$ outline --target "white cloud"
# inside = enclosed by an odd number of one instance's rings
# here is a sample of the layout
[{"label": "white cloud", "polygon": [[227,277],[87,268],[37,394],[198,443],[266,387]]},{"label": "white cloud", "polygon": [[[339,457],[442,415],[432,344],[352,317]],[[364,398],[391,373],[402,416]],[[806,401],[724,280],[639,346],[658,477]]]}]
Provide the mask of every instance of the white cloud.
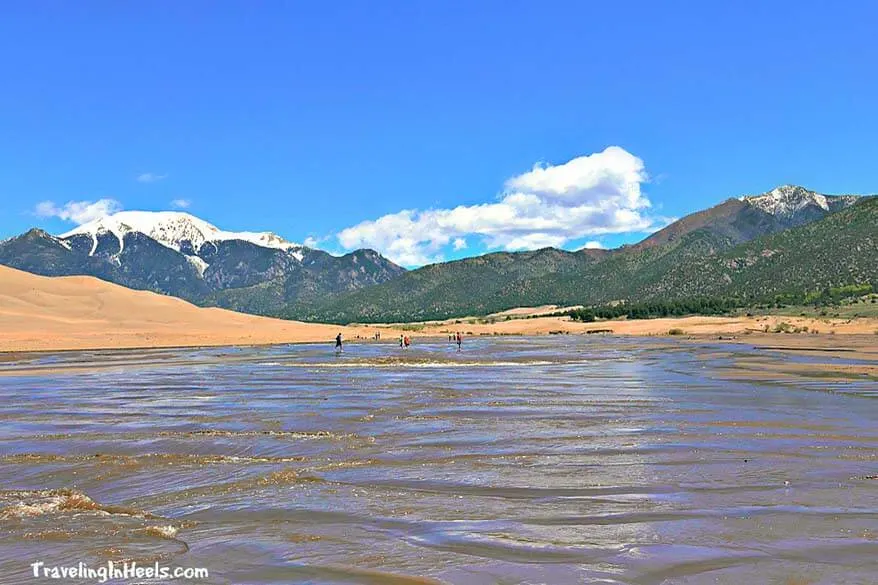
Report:
[{"label": "white cloud", "polygon": [[465,239],[463,238],[456,238],[453,242],[453,249],[456,251],[462,250],[466,248],[467,248],[467,243]]},{"label": "white cloud", "polygon": [[585,243],[585,245],[581,248],[584,249],[606,249],[604,245],[601,242],[597,241],[589,241]]},{"label": "white cloud", "polygon": [[53,201],[44,201],[37,204],[34,213],[40,217],[55,217],[80,225],[101,217],[115,213],[122,209],[122,205],[114,199],[105,198],[95,201],[71,201],[59,207]]},{"label": "white cloud", "polygon": [[306,237],[303,243],[304,246],[310,248],[315,248],[319,245],[319,240],[316,238],[312,236],[307,236],[309,237]]},{"label": "white cloud", "polygon": [[173,208],[180,209],[188,209],[191,205],[191,200],[185,199],[175,199],[170,202],[170,204]]},{"label": "white cloud", "polygon": [[561,235],[556,235],[545,233],[536,232],[515,237],[505,242],[503,247],[507,250],[511,251],[522,250],[531,250],[549,247],[559,247],[563,245],[567,239]]},{"label": "white cloud", "polygon": [[150,172],[139,174],[136,178],[137,181],[143,183],[151,183],[159,181],[167,178],[168,174],[158,174]]},{"label": "white cloud", "polygon": [[442,250],[450,244],[454,247],[460,239],[470,236],[479,237],[488,249],[520,250],[562,245],[574,239],[605,234],[650,231],[657,221],[646,213],[651,205],[641,190],[641,184],[648,180],[643,161],[619,147],[611,146],[601,152],[578,157],[559,165],[537,165],[532,170],[507,180],[498,201],[449,209],[405,210],[344,229],[337,236],[342,248],[372,247],[404,266],[414,266],[443,260]]}]

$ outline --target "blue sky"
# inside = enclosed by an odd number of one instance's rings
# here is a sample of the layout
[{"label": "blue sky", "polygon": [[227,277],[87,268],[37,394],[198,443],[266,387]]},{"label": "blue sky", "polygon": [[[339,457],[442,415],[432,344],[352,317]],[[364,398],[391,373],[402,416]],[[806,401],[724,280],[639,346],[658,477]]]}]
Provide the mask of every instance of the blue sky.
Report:
[{"label": "blue sky", "polygon": [[663,222],[731,197],[794,182],[826,193],[878,192],[878,43],[873,42],[878,2],[493,2],[191,2],[12,2],[4,4],[0,31],[0,238],[38,226],[57,233],[69,229],[102,199],[112,208],[162,210],[186,202],[190,212],[229,230],[272,230],[295,242],[313,238],[328,250],[370,245],[407,264],[545,244],[613,246],[638,240]]}]

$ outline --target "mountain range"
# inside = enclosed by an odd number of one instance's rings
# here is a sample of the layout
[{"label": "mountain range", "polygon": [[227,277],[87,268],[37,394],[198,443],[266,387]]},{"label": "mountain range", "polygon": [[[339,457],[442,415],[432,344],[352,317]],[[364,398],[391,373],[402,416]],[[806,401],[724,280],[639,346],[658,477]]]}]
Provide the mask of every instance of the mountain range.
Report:
[{"label": "mountain range", "polygon": [[407,273],[386,283],[335,297],[309,311],[306,306],[290,307],[284,316],[341,322],[402,321],[427,320],[469,315],[485,315],[518,306],[603,304],[612,302],[686,298],[706,295],[745,297],[754,301],[831,286],[867,282],[878,285],[878,197],[826,196],[796,186],[781,186],[765,194],[732,199],[682,218],[636,244],[611,250],[586,249],[571,252],[550,248],[529,252],[492,254],[428,266]]},{"label": "mountain range", "polygon": [[786,184],[764,194],[731,199],[678,220],[640,242],[612,250],[586,249],[573,252],[551,248],[534,251],[492,253],[407,271],[370,249],[339,256],[286,241],[273,233],[227,232],[191,215],[177,212],[122,212],[99,219],[57,237],[36,229],[0,243],[0,264],[44,275],[91,275],[132,288],[162,292],[201,304],[254,313],[317,321],[346,322],[408,321],[485,314],[518,306],[550,304],[589,304],[712,295],[761,299],[839,285],[878,282],[878,198],[867,196],[829,196]]},{"label": "mountain range", "polygon": [[46,276],[90,275],[131,288],[149,290],[183,298],[204,305],[218,305],[258,314],[273,314],[293,303],[309,301],[390,280],[404,273],[403,269],[372,250],[360,250],[341,256],[289,242],[272,233],[226,232],[190,214],[179,212],[134,212],[121,212],[92,221],[56,237],[36,228],[0,244],[0,264]]}]

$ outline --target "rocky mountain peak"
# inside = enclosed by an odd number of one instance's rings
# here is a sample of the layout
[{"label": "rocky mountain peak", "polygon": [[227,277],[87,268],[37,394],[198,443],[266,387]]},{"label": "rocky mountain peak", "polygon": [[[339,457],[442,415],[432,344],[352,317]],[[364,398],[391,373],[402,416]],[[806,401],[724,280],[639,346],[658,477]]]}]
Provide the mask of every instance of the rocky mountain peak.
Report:
[{"label": "rocky mountain peak", "polygon": [[825,212],[835,211],[852,204],[857,201],[858,197],[849,195],[837,196],[821,194],[796,185],[781,185],[766,193],[741,197],[740,200],[745,202],[767,213],[783,219],[793,219],[810,208],[821,210]]}]

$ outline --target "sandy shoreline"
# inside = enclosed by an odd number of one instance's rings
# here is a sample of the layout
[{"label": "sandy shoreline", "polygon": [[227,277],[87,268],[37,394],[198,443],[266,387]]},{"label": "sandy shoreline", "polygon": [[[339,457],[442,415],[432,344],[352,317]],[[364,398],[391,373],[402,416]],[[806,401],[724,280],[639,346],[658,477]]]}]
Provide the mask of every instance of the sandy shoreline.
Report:
[{"label": "sandy shoreline", "polygon": [[[827,319],[769,316],[739,317],[691,317],[608,321],[589,323],[574,322],[565,317],[511,318],[515,315],[528,314],[526,309],[508,312],[508,318],[452,320],[420,324],[394,324],[341,326],[291,321],[248,315],[215,308],[201,308],[179,299],[149,292],[132,290],[89,277],[42,277],[0,266],[0,352],[35,352],[77,350],[170,348],[281,344],[313,342],[331,343],[339,331],[348,342],[371,340],[378,332],[384,341],[395,340],[401,333],[417,338],[446,336],[459,331],[465,337],[502,335],[599,334],[642,336],[668,336],[673,329],[676,338],[720,338],[769,347],[781,345],[790,349],[830,351],[835,346],[852,348],[857,354],[875,358],[874,353],[863,353],[878,346],[878,319]],[[785,328],[784,323],[805,333],[771,333]]]}]

